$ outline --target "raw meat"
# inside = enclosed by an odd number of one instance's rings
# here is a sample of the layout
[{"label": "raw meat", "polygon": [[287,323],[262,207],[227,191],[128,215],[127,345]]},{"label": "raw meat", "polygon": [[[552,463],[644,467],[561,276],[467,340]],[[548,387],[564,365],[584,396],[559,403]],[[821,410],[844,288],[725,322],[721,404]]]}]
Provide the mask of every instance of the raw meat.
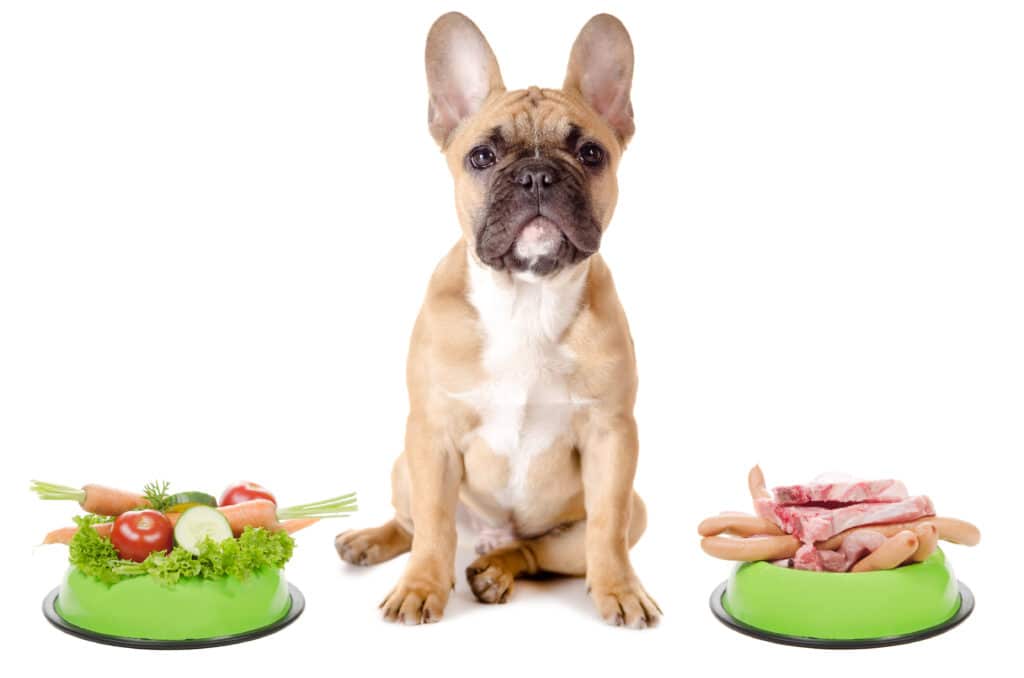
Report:
[{"label": "raw meat", "polygon": [[935,515],[932,501],[927,496],[916,496],[898,502],[882,503],[863,503],[833,508],[806,506],[784,506],[768,499],[758,499],[754,506],[760,516],[775,523],[785,532],[808,544],[828,539],[835,535],[852,528],[866,525],[905,522]]},{"label": "raw meat", "polygon": [[856,563],[879,547],[887,538],[880,533],[869,530],[861,530],[852,533],[844,539],[838,551],[818,549],[813,544],[805,544],[801,546],[791,560],[781,561],[775,563],[787,567],[804,570],[834,572],[847,572]]},{"label": "raw meat", "polygon": [[781,505],[830,504],[849,504],[865,502],[877,503],[886,502],[897,502],[908,498],[907,490],[903,483],[897,480],[890,479],[866,481],[860,481],[852,479],[832,481],[820,477],[808,484],[777,487],[773,489],[773,500]]},{"label": "raw meat", "polygon": [[844,554],[833,550],[820,550],[809,544],[803,544],[792,559],[792,567],[795,569],[834,572],[845,572],[848,568]]},{"label": "raw meat", "polygon": [[812,544],[803,544],[797,551],[792,559],[792,566],[794,569],[815,571],[823,571],[824,567],[818,551]]},{"label": "raw meat", "polygon": [[843,555],[845,563],[844,571],[848,570],[857,562],[881,546],[888,539],[883,534],[869,530],[858,530],[845,537],[840,547],[840,551]]},{"label": "raw meat", "polygon": [[846,561],[844,554],[833,550],[819,550],[819,554],[824,570],[830,572],[843,572],[847,570],[849,566]]}]

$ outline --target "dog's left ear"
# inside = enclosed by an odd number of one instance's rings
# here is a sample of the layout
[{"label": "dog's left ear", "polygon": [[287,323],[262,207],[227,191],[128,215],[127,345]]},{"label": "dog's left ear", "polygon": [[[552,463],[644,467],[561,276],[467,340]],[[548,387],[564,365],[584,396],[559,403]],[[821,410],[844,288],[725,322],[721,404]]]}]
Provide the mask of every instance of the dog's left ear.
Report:
[{"label": "dog's left ear", "polygon": [[634,131],[633,111],[630,96],[634,60],[631,40],[623,24],[614,15],[600,14],[593,17],[582,29],[573,46],[563,89],[578,92],[587,103],[612,126],[623,143],[628,142]]}]

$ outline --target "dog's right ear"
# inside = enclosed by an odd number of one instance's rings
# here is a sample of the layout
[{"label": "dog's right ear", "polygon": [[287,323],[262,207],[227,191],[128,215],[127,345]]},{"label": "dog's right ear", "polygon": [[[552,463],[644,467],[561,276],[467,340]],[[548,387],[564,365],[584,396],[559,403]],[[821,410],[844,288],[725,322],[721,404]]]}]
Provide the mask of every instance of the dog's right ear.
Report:
[{"label": "dog's right ear", "polygon": [[428,35],[425,55],[429,97],[428,120],[430,132],[441,147],[445,147],[452,131],[466,118],[476,112],[491,93],[505,90],[496,59],[484,36],[473,22],[461,13],[453,12],[443,15],[435,21]]}]

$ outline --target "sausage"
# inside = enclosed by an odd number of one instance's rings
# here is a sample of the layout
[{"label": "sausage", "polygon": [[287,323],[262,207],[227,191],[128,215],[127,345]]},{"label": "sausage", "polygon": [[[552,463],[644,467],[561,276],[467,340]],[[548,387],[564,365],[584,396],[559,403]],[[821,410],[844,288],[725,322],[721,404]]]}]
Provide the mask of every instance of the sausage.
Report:
[{"label": "sausage", "polygon": [[850,571],[855,573],[891,569],[897,567],[913,555],[919,547],[919,541],[917,535],[912,530],[904,530],[889,538],[879,547],[870,554],[852,566]]},{"label": "sausage", "polygon": [[937,517],[924,519],[929,522],[933,522],[938,529],[940,539],[954,543],[969,546],[974,546],[980,543],[981,536],[978,528],[969,522],[952,518]]},{"label": "sausage", "polygon": [[886,541],[887,536],[877,531],[869,529],[857,529],[847,535],[839,548],[844,557],[844,570],[848,570],[850,566],[880,547]]},{"label": "sausage", "polygon": [[725,513],[710,517],[701,522],[698,527],[698,533],[705,537],[726,533],[740,537],[749,537],[763,535],[779,536],[785,534],[778,526],[762,518],[748,514],[734,513]]},{"label": "sausage", "polygon": [[763,473],[759,465],[755,465],[748,474],[748,486],[751,496],[756,506],[758,499],[771,499],[771,496],[767,489]]},{"label": "sausage", "polygon": [[876,532],[886,537],[890,537],[904,530],[913,530],[919,520],[910,522],[861,526],[840,533],[823,542],[817,542],[816,547],[824,549],[838,549],[846,538],[857,531],[863,530]]},{"label": "sausage", "polygon": [[708,536],[701,540],[701,547],[708,555],[725,560],[751,562],[763,560],[771,561],[791,558],[800,547],[800,543],[796,538],[789,535],[765,536],[737,538],[719,536]]},{"label": "sausage", "polygon": [[918,548],[910,558],[911,562],[922,562],[932,555],[936,549],[939,536],[938,529],[933,522],[924,522],[914,528],[914,533],[917,535],[919,544]]},{"label": "sausage", "polygon": [[951,518],[937,517],[927,517],[912,521],[900,523],[866,525],[848,530],[816,544],[819,549],[837,549],[845,538],[854,530],[869,529],[890,537],[904,530],[913,530],[923,523],[933,523],[938,530],[938,535],[940,539],[954,543],[971,546],[978,544],[980,540],[980,533],[977,527],[967,522]]}]

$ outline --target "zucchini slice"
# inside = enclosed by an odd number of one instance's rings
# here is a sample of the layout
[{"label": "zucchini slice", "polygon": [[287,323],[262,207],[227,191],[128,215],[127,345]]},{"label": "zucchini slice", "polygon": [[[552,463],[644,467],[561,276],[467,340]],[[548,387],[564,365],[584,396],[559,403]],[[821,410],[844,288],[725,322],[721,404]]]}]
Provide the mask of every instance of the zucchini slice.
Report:
[{"label": "zucchini slice", "polygon": [[217,543],[233,537],[233,533],[227,518],[214,508],[206,506],[196,506],[183,511],[174,528],[174,537],[177,544],[191,553],[197,555],[200,551],[200,546],[208,537]]},{"label": "zucchini slice", "polygon": [[165,512],[181,513],[195,506],[204,506],[217,507],[217,501],[214,496],[201,492],[181,492],[170,497]]}]

